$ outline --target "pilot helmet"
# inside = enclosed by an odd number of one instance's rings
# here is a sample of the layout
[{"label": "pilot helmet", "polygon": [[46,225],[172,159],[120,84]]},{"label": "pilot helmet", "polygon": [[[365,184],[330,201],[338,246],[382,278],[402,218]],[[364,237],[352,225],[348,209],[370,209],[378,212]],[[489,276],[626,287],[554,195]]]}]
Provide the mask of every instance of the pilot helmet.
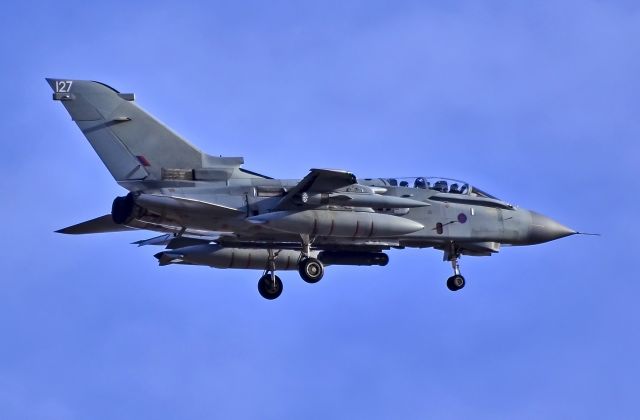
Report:
[{"label": "pilot helmet", "polygon": [[447,189],[447,182],[442,180],[440,180],[436,182],[434,186],[436,190],[438,190],[442,192],[445,192]]}]

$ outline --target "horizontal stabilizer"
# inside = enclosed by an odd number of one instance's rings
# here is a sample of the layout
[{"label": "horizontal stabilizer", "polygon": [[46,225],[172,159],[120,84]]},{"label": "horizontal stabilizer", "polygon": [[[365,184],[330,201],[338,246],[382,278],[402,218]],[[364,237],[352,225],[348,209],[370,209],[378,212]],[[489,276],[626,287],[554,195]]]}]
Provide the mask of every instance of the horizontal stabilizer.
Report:
[{"label": "horizontal stabilizer", "polygon": [[118,232],[128,231],[133,230],[125,225],[117,224],[113,221],[111,213],[78,224],[61,229],[56,231],[56,233],[71,234],[88,234],[99,233]]}]

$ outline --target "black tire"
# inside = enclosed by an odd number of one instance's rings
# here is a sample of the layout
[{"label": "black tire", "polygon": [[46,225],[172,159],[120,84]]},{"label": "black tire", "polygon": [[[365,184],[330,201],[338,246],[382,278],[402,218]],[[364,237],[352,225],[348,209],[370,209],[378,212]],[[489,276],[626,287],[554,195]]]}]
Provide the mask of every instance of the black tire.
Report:
[{"label": "black tire", "polygon": [[311,284],[316,283],[321,280],[324,274],[324,266],[321,261],[315,258],[304,258],[299,264],[299,273],[302,279],[306,282]]},{"label": "black tire", "polygon": [[463,276],[459,275],[455,275],[450,277],[447,281],[447,287],[452,291],[457,291],[461,289],[465,286],[465,280]]},{"label": "black tire", "polygon": [[259,279],[258,286],[258,291],[262,297],[268,300],[273,300],[279,297],[283,290],[283,284],[281,280],[278,276],[275,276],[275,284],[272,280],[271,274],[266,274]]}]

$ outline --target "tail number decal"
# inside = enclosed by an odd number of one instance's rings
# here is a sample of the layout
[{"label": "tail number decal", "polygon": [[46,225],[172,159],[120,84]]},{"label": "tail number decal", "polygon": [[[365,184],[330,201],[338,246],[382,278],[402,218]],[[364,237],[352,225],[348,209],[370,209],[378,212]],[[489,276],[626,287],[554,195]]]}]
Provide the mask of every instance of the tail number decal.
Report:
[{"label": "tail number decal", "polygon": [[72,85],[72,81],[67,81],[59,80],[55,82],[55,89],[57,93],[69,93]]}]

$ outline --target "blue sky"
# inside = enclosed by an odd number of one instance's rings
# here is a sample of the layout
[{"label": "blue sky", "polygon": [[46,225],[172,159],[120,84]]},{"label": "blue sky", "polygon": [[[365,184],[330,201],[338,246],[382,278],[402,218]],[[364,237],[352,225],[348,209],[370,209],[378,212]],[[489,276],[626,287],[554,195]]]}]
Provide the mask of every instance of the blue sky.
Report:
[{"label": "blue sky", "polygon": [[[334,418],[524,418],[637,419],[639,289],[635,250],[640,121],[640,9],[635,2],[586,0],[523,2],[428,1],[224,2],[15,2],[3,5],[0,29],[3,152],[0,156],[4,263],[0,269],[0,419],[201,418],[319,419]],[[138,103],[201,148],[213,154],[246,157],[246,168],[280,178],[302,178],[311,167],[345,168],[361,176],[440,175],[466,179],[497,196],[549,215],[576,229],[603,233],[602,237],[573,237],[534,247],[505,249],[490,258],[463,258],[461,264],[468,283],[463,292],[452,294],[444,286],[451,269],[434,250],[393,251],[387,268],[330,267],[319,285],[307,285],[294,272],[281,274],[286,288],[279,300],[267,303],[256,292],[257,272],[157,266],[153,248],[128,245],[151,235],[142,232],[71,238],[52,231],[108,212],[113,198],[122,193],[59,103],[54,103],[45,76],[99,80],[137,96]]]}]

